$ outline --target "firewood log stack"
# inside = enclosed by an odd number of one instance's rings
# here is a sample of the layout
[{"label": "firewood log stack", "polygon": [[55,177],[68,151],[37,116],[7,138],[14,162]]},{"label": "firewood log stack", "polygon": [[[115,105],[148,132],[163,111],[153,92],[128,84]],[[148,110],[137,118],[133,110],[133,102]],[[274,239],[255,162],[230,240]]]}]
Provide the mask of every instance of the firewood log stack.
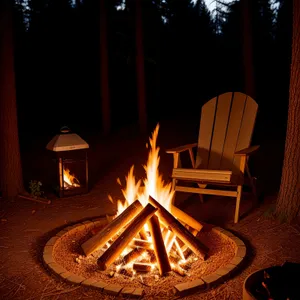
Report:
[{"label": "firewood log stack", "polygon": [[[100,270],[104,271],[114,263],[119,265],[119,270],[124,271],[124,267],[131,265],[131,272],[149,272],[155,268],[155,263],[161,277],[167,274],[172,270],[183,276],[187,273],[181,267],[178,261],[185,261],[185,253],[193,252],[199,259],[206,260],[209,250],[196,236],[203,226],[194,219],[179,209],[171,206],[171,213],[166,209],[157,201],[150,196],[148,203],[144,208],[138,199],[130,205],[118,216],[92,237],[81,245],[86,256],[91,254],[107,245],[107,241],[113,241],[98,259],[97,263]],[[149,262],[143,258],[149,256]],[[149,227],[149,232],[145,230]]]}]

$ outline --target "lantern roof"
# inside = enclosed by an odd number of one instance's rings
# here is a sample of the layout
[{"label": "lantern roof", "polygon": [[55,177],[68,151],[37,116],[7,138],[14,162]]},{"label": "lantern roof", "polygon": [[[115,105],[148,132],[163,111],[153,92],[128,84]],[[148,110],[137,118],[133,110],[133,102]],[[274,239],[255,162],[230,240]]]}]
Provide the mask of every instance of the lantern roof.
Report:
[{"label": "lantern roof", "polygon": [[78,135],[75,133],[71,132],[71,130],[67,127],[62,127],[60,131],[60,134],[58,134],[52,138],[50,142],[47,144],[46,149],[56,152],[67,151],[85,149],[89,148],[89,144]]}]

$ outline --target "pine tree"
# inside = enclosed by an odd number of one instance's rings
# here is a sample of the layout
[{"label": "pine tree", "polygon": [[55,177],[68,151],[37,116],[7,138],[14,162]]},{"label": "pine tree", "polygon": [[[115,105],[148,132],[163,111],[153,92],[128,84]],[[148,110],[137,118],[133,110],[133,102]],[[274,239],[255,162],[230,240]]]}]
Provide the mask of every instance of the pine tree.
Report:
[{"label": "pine tree", "polygon": [[0,53],[0,189],[4,197],[12,197],[16,196],[23,191],[23,181],[22,172],[18,128],[16,97],[15,77],[14,66],[14,53],[12,12],[11,1],[5,0],[0,2],[0,40],[1,44]]},{"label": "pine tree", "polygon": [[281,182],[279,194],[277,200],[275,214],[279,219],[291,222],[299,214],[300,206],[300,124],[300,2],[297,0],[293,0],[293,24],[292,47],[292,58],[290,82],[289,101],[288,118],[288,122],[286,136],[285,151]]}]

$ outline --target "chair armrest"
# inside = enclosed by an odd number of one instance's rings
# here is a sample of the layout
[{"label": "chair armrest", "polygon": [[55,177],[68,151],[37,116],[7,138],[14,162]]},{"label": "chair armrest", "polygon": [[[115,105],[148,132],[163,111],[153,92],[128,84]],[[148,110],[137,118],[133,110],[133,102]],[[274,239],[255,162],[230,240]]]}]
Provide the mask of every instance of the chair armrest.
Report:
[{"label": "chair armrest", "polygon": [[254,146],[253,146],[246,148],[245,148],[234,153],[236,155],[245,155],[247,156],[253,153],[258,150],[260,146],[258,145]]},{"label": "chair armrest", "polygon": [[172,153],[170,154],[176,153],[180,153],[184,151],[189,150],[197,146],[197,143],[192,143],[194,144],[189,144],[185,145],[170,149],[166,150],[166,153]]}]

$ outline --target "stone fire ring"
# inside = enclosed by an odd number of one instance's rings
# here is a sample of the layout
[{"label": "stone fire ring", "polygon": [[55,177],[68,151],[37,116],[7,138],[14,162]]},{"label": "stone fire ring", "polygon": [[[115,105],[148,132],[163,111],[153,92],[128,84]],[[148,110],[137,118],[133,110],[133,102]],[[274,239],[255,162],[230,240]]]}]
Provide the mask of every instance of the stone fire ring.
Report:
[{"label": "stone fire ring", "polygon": [[[69,226],[60,231],[47,242],[44,248],[43,255],[43,263],[50,271],[62,279],[71,283],[96,288],[100,291],[112,295],[122,295],[125,297],[139,298],[143,296],[145,292],[142,288],[131,288],[123,286],[85,278],[72,273],[68,271],[55,262],[52,253],[55,245],[62,236],[74,230],[78,230],[91,229],[95,227],[107,224],[107,218],[97,218],[90,221],[85,221],[72,226]],[[236,270],[246,256],[246,247],[243,241],[225,229],[218,227],[213,227],[212,230],[217,232],[225,238],[233,241],[236,245],[235,256],[226,266],[221,267],[214,272],[208,275],[192,281],[189,281],[175,285],[173,288],[175,295],[184,296],[199,291],[205,291],[210,288],[227,280],[232,273]]]}]

